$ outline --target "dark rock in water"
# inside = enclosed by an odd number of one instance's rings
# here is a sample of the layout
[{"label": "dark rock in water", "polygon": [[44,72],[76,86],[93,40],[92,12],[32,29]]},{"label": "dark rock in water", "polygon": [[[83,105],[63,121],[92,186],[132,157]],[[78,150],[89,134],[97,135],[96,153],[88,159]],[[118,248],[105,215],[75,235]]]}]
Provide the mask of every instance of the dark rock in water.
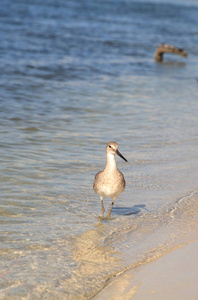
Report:
[{"label": "dark rock in water", "polygon": [[164,44],[160,44],[156,50],[156,51],[154,56],[155,60],[160,62],[163,61],[163,57],[164,53],[171,53],[180,55],[186,57],[188,56],[185,50],[171,45]]}]

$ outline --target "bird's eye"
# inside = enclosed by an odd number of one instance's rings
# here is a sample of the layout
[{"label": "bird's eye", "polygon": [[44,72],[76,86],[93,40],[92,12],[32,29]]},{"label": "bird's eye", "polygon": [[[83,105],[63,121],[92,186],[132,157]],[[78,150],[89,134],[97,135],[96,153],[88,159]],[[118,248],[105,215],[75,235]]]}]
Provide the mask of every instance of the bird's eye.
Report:
[{"label": "bird's eye", "polygon": [[111,145],[109,145],[109,148],[111,148]]}]

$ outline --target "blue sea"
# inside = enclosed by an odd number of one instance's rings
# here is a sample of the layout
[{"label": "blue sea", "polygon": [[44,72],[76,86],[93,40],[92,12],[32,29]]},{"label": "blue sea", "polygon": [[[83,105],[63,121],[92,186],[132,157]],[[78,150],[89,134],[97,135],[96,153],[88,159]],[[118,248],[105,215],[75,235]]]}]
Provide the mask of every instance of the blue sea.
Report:
[{"label": "blue sea", "polygon": [[[172,247],[197,234],[198,194],[198,2],[190,0],[147,0],[43,0],[1,0],[0,23],[0,215],[0,300],[39,299],[90,299],[100,292],[112,278],[135,266],[148,263],[153,257],[162,255]],[[116,141],[122,154],[128,162],[116,157],[117,165],[126,178],[126,190],[116,199],[110,220],[101,220],[101,205],[99,196],[92,189],[95,174],[104,168],[106,161],[105,145],[109,141]],[[188,54],[187,58],[172,54],[165,54],[162,63],[154,61],[154,52],[161,42],[185,49]],[[104,198],[106,214],[111,204],[111,199]]]}]

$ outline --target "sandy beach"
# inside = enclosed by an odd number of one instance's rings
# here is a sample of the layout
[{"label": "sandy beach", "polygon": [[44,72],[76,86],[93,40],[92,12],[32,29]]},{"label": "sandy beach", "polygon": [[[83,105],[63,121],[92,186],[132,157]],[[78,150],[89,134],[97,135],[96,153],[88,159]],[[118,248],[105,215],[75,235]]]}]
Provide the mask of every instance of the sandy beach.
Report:
[{"label": "sandy beach", "polygon": [[[99,1],[89,0],[51,1],[1,0],[0,21],[1,52],[0,97],[0,242],[0,300],[62,300],[115,299],[168,300],[173,299],[198,300],[198,98],[198,0],[105,0]],[[103,205],[105,210],[103,219],[101,200],[93,186],[96,175],[105,168],[110,153],[111,157],[108,167],[109,173],[99,183],[100,194],[114,197],[104,197]],[[115,141],[127,163],[118,155],[111,159],[116,152],[106,153],[106,146],[109,141]],[[163,60],[159,62],[155,54],[158,48],[164,51]],[[114,200],[110,219],[108,214]],[[117,193],[109,192],[117,186]],[[117,170],[125,177],[125,185],[121,174]],[[159,46],[163,43],[170,46]],[[180,56],[185,52],[188,56]]]},{"label": "sandy beach", "polygon": [[196,239],[181,245],[178,248],[173,250],[161,257],[149,263],[127,271],[110,282],[93,300],[112,299],[119,300],[123,299],[127,300],[131,299],[136,300],[167,300],[165,299],[174,300],[184,300],[189,299],[194,300],[198,299],[198,286],[197,282],[198,274],[198,261],[197,257],[198,249],[198,240]]}]

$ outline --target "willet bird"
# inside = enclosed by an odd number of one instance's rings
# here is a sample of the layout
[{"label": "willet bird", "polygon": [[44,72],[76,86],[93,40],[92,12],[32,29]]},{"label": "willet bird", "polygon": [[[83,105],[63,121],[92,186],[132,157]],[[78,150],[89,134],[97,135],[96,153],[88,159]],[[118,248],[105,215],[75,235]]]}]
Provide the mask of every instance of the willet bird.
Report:
[{"label": "willet bird", "polygon": [[105,211],[103,203],[103,198],[105,197],[112,198],[112,202],[111,207],[108,214],[108,218],[110,217],[113,206],[114,203],[119,194],[123,192],[125,188],[125,180],[123,175],[117,168],[115,158],[115,154],[119,155],[119,156],[127,162],[127,161],[118,150],[118,144],[115,142],[108,142],[106,146],[106,150],[107,160],[106,166],[103,170],[96,174],[95,179],[93,184],[93,188],[98,195],[100,196],[102,207],[102,219],[104,216],[104,211]]}]

